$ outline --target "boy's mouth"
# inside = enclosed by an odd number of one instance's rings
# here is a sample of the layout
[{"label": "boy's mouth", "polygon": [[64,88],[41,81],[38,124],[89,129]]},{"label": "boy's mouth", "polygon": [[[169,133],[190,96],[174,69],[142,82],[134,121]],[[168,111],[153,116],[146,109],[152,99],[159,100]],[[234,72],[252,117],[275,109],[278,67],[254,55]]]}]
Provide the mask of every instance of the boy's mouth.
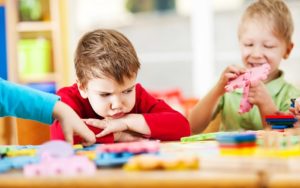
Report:
[{"label": "boy's mouth", "polygon": [[117,119],[122,117],[126,114],[122,112],[119,113],[117,113],[111,116],[113,119]]},{"label": "boy's mouth", "polygon": [[267,63],[263,62],[265,63],[256,63],[250,62],[247,64],[251,67],[250,68],[262,66],[262,65]]}]

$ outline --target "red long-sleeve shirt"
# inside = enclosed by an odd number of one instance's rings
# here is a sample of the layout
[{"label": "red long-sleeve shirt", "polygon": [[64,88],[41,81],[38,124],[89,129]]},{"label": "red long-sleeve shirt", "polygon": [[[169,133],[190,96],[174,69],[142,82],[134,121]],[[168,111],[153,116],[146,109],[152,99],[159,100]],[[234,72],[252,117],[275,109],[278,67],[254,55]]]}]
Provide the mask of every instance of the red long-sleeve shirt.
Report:
[{"label": "red long-sleeve shirt", "polygon": [[[189,124],[187,120],[183,115],[178,112],[174,110],[163,101],[155,98],[150,95],[140,84],[136,84],[136,102],[134,107],[130,113],[142,114],[144,117],[150,129],[151,133],[150,138],[153,139],[158,139],[163,141],[167,141],[178,140],[182,137],[190,135],[190,128]],[[95,113],[92,108],[88,100],[81,97],[78,88],[77,84],[60,89],[57,93],[61,98],[62,101],[70,106],[81,118],[85,119],[89,118],[100,119],[104,118]],[[51,134],[51,139],[57,139],[64,140],[64,136],[59,122],[56,120],[50,128]],[[110,143],[114,142],[113,133],[108,135],[97,139],[97,143]],[[96,134],[100,133],[103,130],[89,125],[87,126]],[[74,138],[74,143],[76,144],[82,141],[80,137],[75,135]]]}]

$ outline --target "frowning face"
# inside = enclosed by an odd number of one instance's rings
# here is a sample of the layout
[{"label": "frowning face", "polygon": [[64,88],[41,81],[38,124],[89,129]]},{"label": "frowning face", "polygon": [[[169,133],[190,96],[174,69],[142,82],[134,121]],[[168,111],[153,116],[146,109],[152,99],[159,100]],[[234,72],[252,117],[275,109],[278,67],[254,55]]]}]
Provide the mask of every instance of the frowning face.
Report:
[{"label": "frowning face", "polygon": [[80,89],[80,93],[83,98],[88,98],[89,101],[94,111],[100,116],[106,118],[120,118],[131,111],[135,105],[136,93],[135,87],[136,83],[136,77],[129,79],[125,78],[124,82],[125,83],[121,85],[112,79],[106,77],[102,78],[97,78],[89,80],[85,89]]}]

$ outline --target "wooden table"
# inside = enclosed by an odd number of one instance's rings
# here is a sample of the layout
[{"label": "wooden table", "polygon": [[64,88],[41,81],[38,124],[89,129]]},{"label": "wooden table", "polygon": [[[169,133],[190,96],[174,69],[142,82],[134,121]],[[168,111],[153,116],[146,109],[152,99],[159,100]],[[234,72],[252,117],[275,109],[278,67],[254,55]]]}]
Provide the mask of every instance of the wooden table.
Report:
[{"label": "wooden table", "polygon": [[228,172],[207,172],[199,170],[200,171],[158,171],[136,172],[127,172],[120,169],[99,169],[95,175],[87,177],[61,177],[27,178],[23,176],[21,172],[13,172],[6,174],[0,176],[0,187],[52,187],[58,187],[62,188],[67,187],[132,187],[130,188],[139,187],[210,187],[259,187],[260,183],[260,177],[255,173],[246,173],[248,172],[240,173],[236,172],[232,173]]},{"label": "wooden table", "polygon": [[[300,187],[300,174],[299,172],[295,173],[287,172],[284,173],[280,172],[274,172],[269,174],[266,180],[266,186],[271,187]],[[298,165],[300,165],[299,163]]]},{"label": "wooden table", "polygon": [[[135,172],[125,171],[120,168],[101,168],[92,176],[87,176],[65,177],[61,176],[57,177],[38,177],[32,178],[24,177],[21,171],[13,171],[0,175],[0,187],[58,187],[62,188],[67,187],[141,187],[222,187],[259,187],[262,181],[260,176],[257,172],[244,170],[238,171],[224,170],[226,171],[204,169],[187,171],[133,171]],[[162,143],[162,150],[165,152],[179,152],[183,153],[192,151],[189,150],[196,150],[198,146],[193,144],[183,145],[179,143]]]}]

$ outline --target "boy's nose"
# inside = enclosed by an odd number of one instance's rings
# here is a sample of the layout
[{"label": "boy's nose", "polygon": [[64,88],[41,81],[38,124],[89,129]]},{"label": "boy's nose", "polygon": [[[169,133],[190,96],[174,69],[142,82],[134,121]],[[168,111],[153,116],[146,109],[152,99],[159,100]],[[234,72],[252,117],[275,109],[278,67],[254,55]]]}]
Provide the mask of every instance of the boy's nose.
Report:
[{"label": "boy's nose", "polygon": [[254,57],[261,57],[262,55],[262,49],[259,47],[254,47],[252,51],[252,54],[250,54]]},{"label": "boy's nose", "polygon": [[111,109],[118,109],[122,107],[122,101],[120,97],[113,97],[112,101],[111,102]]}]

